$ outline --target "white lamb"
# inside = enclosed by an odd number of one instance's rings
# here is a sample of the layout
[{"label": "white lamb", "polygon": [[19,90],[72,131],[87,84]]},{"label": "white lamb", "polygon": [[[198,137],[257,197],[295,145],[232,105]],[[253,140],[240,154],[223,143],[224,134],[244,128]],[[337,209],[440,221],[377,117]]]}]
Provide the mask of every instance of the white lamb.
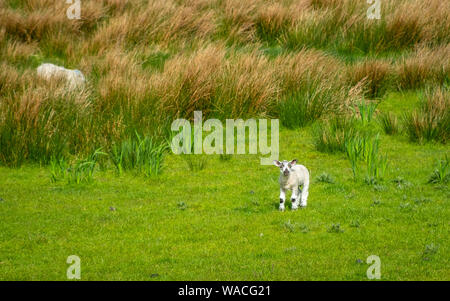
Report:
[{"label": "white lamb", "polygon": [[40,65],[37,69],[37,75],[49,81],[52,77],[63,78],[69,83],[69,88],[73,89],[84,85],[85,81],[85,78],[81,71],[68,69],[49,63],[45,63]]},{"label": "white lamb", "polygon": [[[309,184],[309,171],[305,166],[301,165],[297,165],[297,160],[295,159],[291,161],[281,161],[274,160],[275,165],[280,168],[280,175],[279,179],[280,189],[280,201],[279,210],[284,212],[285,206],[284,204],[286,196],[286,190],[292,190],[291,200],[292,202],[292,210],[296,210],[298,206],[302,207],[306,207],[307,203]],[[299,188],[303,185],[302,189]]]}]

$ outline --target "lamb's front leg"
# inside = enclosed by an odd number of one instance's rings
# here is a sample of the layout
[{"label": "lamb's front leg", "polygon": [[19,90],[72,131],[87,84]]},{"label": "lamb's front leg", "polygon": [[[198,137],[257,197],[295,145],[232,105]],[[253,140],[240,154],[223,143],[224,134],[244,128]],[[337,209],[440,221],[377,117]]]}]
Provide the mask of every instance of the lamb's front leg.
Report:
[{"label": "lamb's front leg", "polygon": [[297,187],[292,190],[291,200],[292,204],[292,210],[297,210],[298,208],[299,200],[300,196],[298,187]]},{"label": "lamb's front leg", "polygon": [[285,209],[285,204],[284,206],[285,200],[285,190],[282,188],[280,188],[280,202],[279,209],[280,211],[284,211]]}]

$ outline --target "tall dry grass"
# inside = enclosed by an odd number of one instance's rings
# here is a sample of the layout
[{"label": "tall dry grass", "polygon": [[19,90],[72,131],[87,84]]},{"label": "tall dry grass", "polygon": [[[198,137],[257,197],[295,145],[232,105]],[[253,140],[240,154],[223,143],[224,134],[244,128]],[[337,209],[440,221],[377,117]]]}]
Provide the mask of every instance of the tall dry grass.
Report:
[{"label": "tall dry grass", "polygon": [[421,143],[428,141],[436,141],[446,144],[450,137],[450,91],[445,88],[439,88],[435,89],[428,89],[425,94],[419,110],[415,110],[411,113],[405,116],[405,124],[407,133],[410,139],[413,141]]},{"label": "tall dry grass", "polygon": [[[193,118],[193,110],[202,110],[205,117],[231,118],[267,116],[280,118],[285,126],[298,127],[332,114],[345,112],[361,96],[380,97],[390,88],[417,89],[427,85],[448,85],[449,39],[449,2],[435,0],[383,1],[381,20],[367,20],[366,15],[367,3],[355,0],[290,0],[266,1],[210,0],[166,1],[82,0],[82,19],[69,21],[66,16],[67,3],[59,0],[0,1],[0,162],[15,166],[28,159],[46,162],[53,156],[82,153],[86,154],[99,147],[107,148],[134,135],[162,137],[173,119],[178,117]],[[36,78],[35,68],[44,61],[82,70],[89,82],[84,90],[68,93],[63,82],[48,83]],[[342,56],[357,57],[368,53],[373,54],[373,58],[358,60],[353,65],[343,61]],[[400,59],[378,59],[377,55],[400,51],[405,51]],[[338,58],[328,53],[339,54]]]},{"label": "tall dry grass", "polygon": [[414,89],[423,87],[427,84],[437,84],[439,85],[448,84],[450,79],[450,44],[445,45],[432,48],[422,46],[417,48],[413,54],[404,58],[397,64],[396,69],[398,89]]},{"label": "tall dry grass", "polygon": [[58,156],[64,153],[70,153],[75,154],[91,148],[97,142],[92,140],[97,138],[87,134],[94,125],[90,117],[90,94],[88,90],[79,91],[77,94],[67,93],[64,82],[58,81],[49,84],[41,81],[31,71],[11,78],[12,72],[8,72],[8,79],[11,85],[5,85],[4,70],[0,78],[3,83],[0,107],[0,162],[12,166],[18,166],[27,159],[44,163],[48,163],[52,156]]},{"label": "tall dry grass", "polygon": [[346,81],[353,85],[360,83],[363,85],[364,93],[367,97],[373,98],[382,96],[386,90],[390,87],[393,77],[393,71],[390,63],[382,60],[366,59],[348,67],[345,74],[346,78]]}]

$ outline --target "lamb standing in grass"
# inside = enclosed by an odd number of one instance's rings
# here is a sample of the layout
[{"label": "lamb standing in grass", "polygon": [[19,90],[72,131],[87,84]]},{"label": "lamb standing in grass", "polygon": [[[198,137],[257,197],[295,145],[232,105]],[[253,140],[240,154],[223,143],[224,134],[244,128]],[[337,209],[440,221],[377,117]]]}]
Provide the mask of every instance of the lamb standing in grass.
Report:
[{"label": "lamb standing in grass", "polygon": [[[295,159],[289,162],[285,161],[279,162],[281,161],[274,160],[275,165],[280,168],[280,175],[279,179],[280,187],[280,203],[279,207],[280,211],[284,211],[285,207],[284,203],[286,196],[286,190],[292,190],[291,200],[292,202],[292,210],[296,210],[298,206],[302,207],[306,207],[307,203],[309,184],[309,171],[305,166],[301,165],[297,165],[297,160]],[[302,190],[299,186],[303,186]]]}]

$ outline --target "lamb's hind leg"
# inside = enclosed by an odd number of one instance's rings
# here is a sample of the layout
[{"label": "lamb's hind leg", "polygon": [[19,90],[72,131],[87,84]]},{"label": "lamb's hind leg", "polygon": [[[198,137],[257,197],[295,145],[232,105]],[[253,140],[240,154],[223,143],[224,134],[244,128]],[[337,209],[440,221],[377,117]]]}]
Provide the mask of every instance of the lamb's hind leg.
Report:
[{"label": "lamb's hind leg", "polygon": [[307,200],[309,192],[308,193],[309,185],[307,184],[305,184],[301,192],[300,197],[300,207],[306,207],[307,205]]}]

